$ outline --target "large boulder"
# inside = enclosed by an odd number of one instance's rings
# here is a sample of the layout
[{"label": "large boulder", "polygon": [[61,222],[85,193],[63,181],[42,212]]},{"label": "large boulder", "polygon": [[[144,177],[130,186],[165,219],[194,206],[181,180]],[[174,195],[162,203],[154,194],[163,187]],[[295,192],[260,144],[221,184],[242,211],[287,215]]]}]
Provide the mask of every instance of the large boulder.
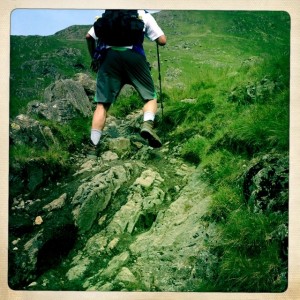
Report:
[{"label": "large boulder", "polygon": [[77,73],[74,78],[75,80],[81,84],[90,100],[93,100],[96,92],[96,80],[92,79],[91,77],[84,73]]},{"label": "large boulder", "polygon": [[55,121],[61,123],[65,123],[74,118],[80,115],[87,117],[92,115],[92,105],[83,87],[79,82],[69,79],[59,80],[49,86],[45,89],[44,96],[44,100],[42,103],[35,101],[28,103],[28,113],[34,113],[39,115],[47,119]]}]

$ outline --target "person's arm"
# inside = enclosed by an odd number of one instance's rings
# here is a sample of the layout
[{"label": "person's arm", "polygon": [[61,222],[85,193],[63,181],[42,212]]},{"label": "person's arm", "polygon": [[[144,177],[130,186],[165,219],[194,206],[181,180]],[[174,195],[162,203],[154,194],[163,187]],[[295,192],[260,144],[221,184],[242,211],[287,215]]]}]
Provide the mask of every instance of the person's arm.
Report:
[{"label": "person's arm", "polygon": [[88,32],[86,35],[86,39],[89,53],[90,53],[91,58],[93,58],[93,55],[96,47],[95,40]]},{"label": "person's arm", "polygon": [[92,61],[90,67],[94,72],[98,72],[99,68],[99,64],[98,60],[94,58],[94,52],[96,48],[96,40],[88,33],[86,34],[86,38],[88,49],[88,50],[92,59]]},{"label": "person's arm", "polygon": [[161,46],[164,46],[166,44],[167,40],[165,35],[164,34],[160,36],[156,39],[156,43]]},{"label": "person's arm", "polygon": [[143,16],[143,20],[145,24],[145,33],[148,38],[152,41],[155,41],[158,45],[163,46],[165,45],[167,41],[166,37],[164,33],[157,23],[153,16],[149,13],[144,13]]}]

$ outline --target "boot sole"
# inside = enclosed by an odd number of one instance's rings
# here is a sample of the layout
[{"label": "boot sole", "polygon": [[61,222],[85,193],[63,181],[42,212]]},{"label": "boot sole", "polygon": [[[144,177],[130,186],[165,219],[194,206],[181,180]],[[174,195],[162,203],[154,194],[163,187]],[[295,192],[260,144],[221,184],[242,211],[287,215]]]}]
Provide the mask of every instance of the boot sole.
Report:
[{"label": "boot sole", "polygon": [[158,148],[162,146],[162,143],[157,139],[149,132],[145,130],[142,130],[140,134],[142,138],[146,139],[147,140],[148,140],[149,145],[154,148]]}]

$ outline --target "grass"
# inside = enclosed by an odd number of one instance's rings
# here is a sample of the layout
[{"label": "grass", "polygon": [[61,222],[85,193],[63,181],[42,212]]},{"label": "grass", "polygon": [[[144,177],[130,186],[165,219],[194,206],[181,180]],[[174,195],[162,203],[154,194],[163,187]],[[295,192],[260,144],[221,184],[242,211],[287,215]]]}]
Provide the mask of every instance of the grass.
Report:
[{"label": "grass", "polygon": [[196,136],[191,138],[185,143],[184,142],[181,152],[181,156],[186,160],[190,162],[194,163],[198,165],[206,154],[208,150],[209,146],[208,142],[204,137],[200,136]]},{"label": "grass", "polygon": [[256,107],[244,114],[233,124],[229,130],[231,133],[231,138],[238,140],[250,147],[250,146],[258,151],[263,147],[264,149],[269,151],[274,148],[284,151],[288,150],[288,146],[289,134],[287,129],[289,124],[288,108],[283,106],[281,112],[273,105],[257,105]]},{"label": "grass", "polygon": [[55,145],[49,147],[46,151],[37,147],[33,147],[29,145],[27,145],[21,144],[23,145],[18,145],[14,147],[12,147],[10,152],[11,162],[13,161],[17,161],[19,163],[23,164],[27,162],[33,158],[34,157],[39,159],[40,160],[44,160],[49,163],[61,165],[67,164],[66,163],[69,156],[68,152],[63,150],[59,146]]},{"label": "grass", "polygon": [[228,286],[230,286],[230,291],[256,292],[283,292],[287,288],[285,279],[280,277],[281,261],[278,252],[278,246],[275,244],[270,245],[261,252],[259,256],[249,257],[249,255],[241,253],[236,250],[231,248],[224,253],[223,260],[220,268],[221,272],[217,281],[217,283],[222,291],[225,290],[229,291]]},{"label": "grass", "polygon": [[218,250],[222,252],[222,260],[220,261],[219,272],[216,283],[217,289],[228,290],[228,285],[231,285],[231,291],[240,291],[251,292],[255,291],[264,292],[283,292],[286,287],[286,281],[281,277],[284,269],[280,253],[280,247],[277,242],[269,238],[274,229],[274,221],[266,215],[260,214],[254,214],[245,209],[237,209],[231,215],[222,231],[223,242]]},{"label": "grass", "polygon": [[118,118],[124,118],[129,114],[133,112],[134,110],[141,109],[143,105],[143,101],[136,91],[135,91],[130,95],[128,96],[120,95],[117,100],[111,107],[109,111],[109,113],[113,115]]},{"label": "grass", "polygon": [[234,188],[229,186],[225,184],[226,185],[220,185],[213,195],[208,216],[205,216],[210,220],[212,220],[216,222],[220,222],[225,223],[232,212],[235,211],[244,205],[243,198],[238,188]]}]

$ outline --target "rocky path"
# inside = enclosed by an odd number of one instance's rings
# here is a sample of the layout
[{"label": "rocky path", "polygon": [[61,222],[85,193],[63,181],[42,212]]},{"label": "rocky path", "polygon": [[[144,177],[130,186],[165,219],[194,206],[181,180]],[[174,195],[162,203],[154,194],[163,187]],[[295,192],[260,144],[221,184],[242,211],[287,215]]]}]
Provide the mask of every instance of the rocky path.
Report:
[{"label": "rocky path", "polygon": [[205,192],[205,186],[199,178],[200,170],[183,162],[178,155],[179,148],[167,142],[159,149],[152,149],[139,136],[138,132],[140,117],[140,113],[132,113],[124,121],[112,117],[108,119],[100,157],[96,159],[90,159],[79,153],[74,155],[74,174],[64,182],[58,183],[60,195],[45,203],[37,209],[32,231],[24,237],[16,238],[11,242],[15,244],[13,255],[15,271],[11,279],[14,283],[26,289],[99,290],[185,291],[193,284],[197,273],[207,271],[207,259],[205,241],[214,234],[214,228],[202,218],[206,212],[210,199]]}]

